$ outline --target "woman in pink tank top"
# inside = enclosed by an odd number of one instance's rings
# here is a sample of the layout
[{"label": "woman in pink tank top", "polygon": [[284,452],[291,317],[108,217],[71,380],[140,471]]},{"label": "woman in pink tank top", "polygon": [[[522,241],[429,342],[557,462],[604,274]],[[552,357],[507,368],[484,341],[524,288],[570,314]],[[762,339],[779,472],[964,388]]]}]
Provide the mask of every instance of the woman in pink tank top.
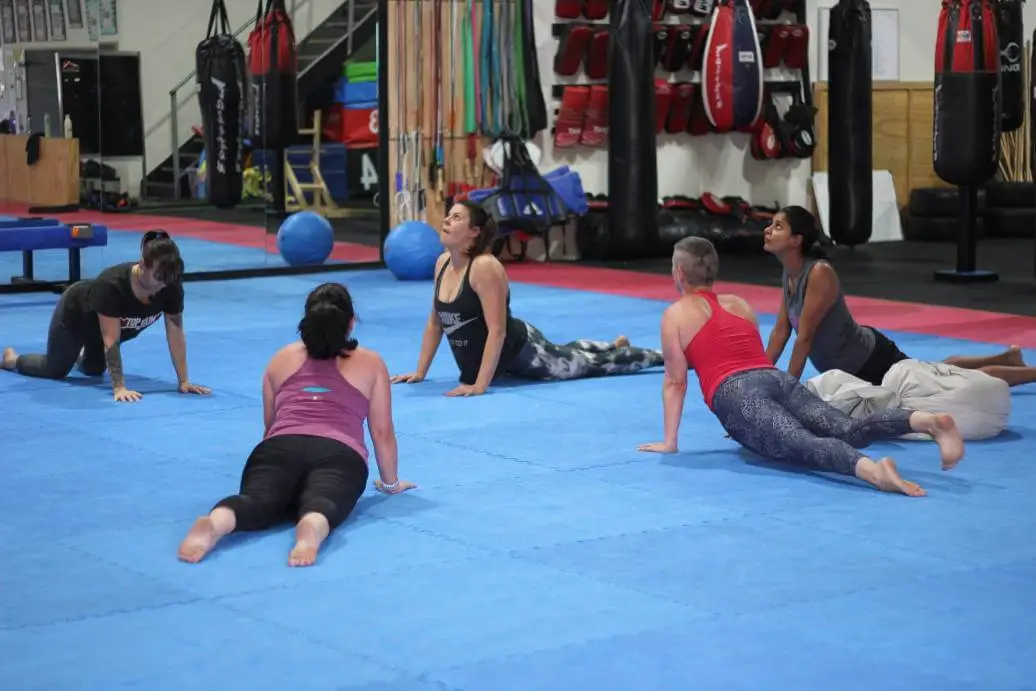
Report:
[{"label": "woman in pink tank top", "polygon": [[265,437],[251,452],[244,469],[239,492],[218,502],[208,515],[198,518],[179,548],[179,559],[197,564],[224,536],[232,532],[265,530],[276,525],[285,515],[296,514],[296,542],[288,558],[291,566],[313,565],[322,542],[351,514],[368,480],[368,455],[364,440],[364,422],[368,422],[381,478],[374,483],[378,490],[393,495],[416,486],[397,477],[397,446],[392,419],[389,374],[379,354],[361,347],[350,336],[355,320],[353,302],[345,286],[328,282],[314,289],[307,298],[304,317],[298,326],[302,339],[279,350],[268,364],[263,380]]},{"label": "woman in pink tank top", "polygon": [[858,450],[876,440],[897,438],[914,431],[932,435],[939,446],[944,470],[955,466],[964,454],[964,445],[951,416],[897,409],[884,410],[862,419],[853,419],[818,398],[790,374],[772,366],[765,354],[754,313],[745,301],[733,295],[715,295],[712,287],[718,276],[719,258],[711,241],[690,236],[676,243],[673,255],[673,277],[683,298],[668,307],[663,317],[661,337],[665,362],[663,393],[665,441],[640,446],[640,451],[675,453],[690,368],[700,368],[699,375],[709,407],[732,439],[767,459],[858,478],[884,491],[922,497],[924,491],[917,485],[902,478],[890,457],[875,461]]}]

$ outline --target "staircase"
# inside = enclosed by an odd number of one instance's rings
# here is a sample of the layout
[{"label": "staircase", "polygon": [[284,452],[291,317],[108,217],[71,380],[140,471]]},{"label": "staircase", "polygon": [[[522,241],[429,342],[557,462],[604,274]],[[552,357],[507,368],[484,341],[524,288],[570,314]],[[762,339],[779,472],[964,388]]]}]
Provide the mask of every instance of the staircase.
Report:
[{"label": "staircase", "polygon": [[[369,54],[374,59],[377,28],[377,0],[346,0],[331,16],[297,44],[299,60],[298,95],[300,104],[305,104],[315,92],[330,88],[342,73],[342,67],[346,60],[361,53]],[[141,194],[143,202],[171,202],[177,200],[191,200],[190,182],[185,170],[196,164],[204,146],[202,138],[195,134],[178,147],[178,151],[148,173]],[[171,119],[174,141],[179,141],[184,131],[201,123],[190,123],[178,128],[175,107]],[[234,33],[242,43],[254,25],[254,19]],[[190,73],[173,91],[189,86],[193,88],[195,73]],[[306,120],[304,113],[301,122]]]}]

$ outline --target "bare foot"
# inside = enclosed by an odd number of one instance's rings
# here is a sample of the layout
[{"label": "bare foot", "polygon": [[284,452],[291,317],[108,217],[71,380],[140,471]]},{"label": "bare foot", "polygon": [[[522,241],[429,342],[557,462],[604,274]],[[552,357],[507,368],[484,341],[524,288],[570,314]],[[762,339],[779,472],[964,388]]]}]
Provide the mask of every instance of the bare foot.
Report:
[{"label": "bare foot", "polygon": [[615,348],[619,349],[626,348],[630,346],[630,340],[625,335],[620,335],[615,339],[614,344]]},{"label": "bare foot", "polygon": [[934,420],[930,433],[939,447],[941,456],[943,470],[949,470],[956,466],[964,455],[964,442],[956,427],[954,419],[947,413],[933,414]]},{"label": "bare foot", "polygon": [[1016,345],[1011,345],[1004,355],[1007,366],[1026,367],[1020,347]]},{"label": "bare foot", "polygon": [[313,524],[305,520],[301,520],[296,527],[296,543],[289,555],[288,566],[311,566],[316,562],[317,552],[321,541]]},{"label": "bare foot", "polygon": [[198,563],[210,552],[217,542],[216,530],[212,520],[208,515],[197,519],[180,545],[178,552],[178,559],[190,563]]},{"label": "bare foot", "polygon": [[0,360],[0,369],[9,370],[14,370],[17,359],[17,352],[12,348],[7,348],[3,350],[2,356],[2,360]]},{"label": "bare foot", "polygon": [[926,496],[926,492],[917,484],[903,479],[900,475],[897,467],[891,458],[883,458],[875,463],[875,475],[872,481],[881,491],[892,493],[898,493],[914,497]]}]

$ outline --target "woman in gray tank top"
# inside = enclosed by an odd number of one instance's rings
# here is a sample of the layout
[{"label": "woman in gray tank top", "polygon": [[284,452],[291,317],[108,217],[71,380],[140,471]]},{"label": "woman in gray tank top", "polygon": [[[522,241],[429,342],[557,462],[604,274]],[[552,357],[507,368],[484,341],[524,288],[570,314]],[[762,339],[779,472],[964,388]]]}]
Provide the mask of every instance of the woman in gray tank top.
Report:
[{"label": "woman in gray tank top", "polygon": [[[857,323],[850,313],[835,270],[825,259],[819,244],[819,231],[815,216],[801,206],[789,206],[778,212],[765,232],[764,249],[781,260],[782,267],[782,300],[777,322],[771,333],[766,354],[775,365],[779,360],[793,331],[796,336],[788,368],[790,375],[801,377],[807,358],[820,374],[836,368],[879,387],[885,375],[894,364],[908,358],[892,340],[876,329]],[[1019,347],[1013,346],[1000,354],[980,357],[964,356],[949,357],[943,362],[966,369],[977,369],[1003,380],[1012,386],[1036,381],[1036,367],[1026,366]]]}]

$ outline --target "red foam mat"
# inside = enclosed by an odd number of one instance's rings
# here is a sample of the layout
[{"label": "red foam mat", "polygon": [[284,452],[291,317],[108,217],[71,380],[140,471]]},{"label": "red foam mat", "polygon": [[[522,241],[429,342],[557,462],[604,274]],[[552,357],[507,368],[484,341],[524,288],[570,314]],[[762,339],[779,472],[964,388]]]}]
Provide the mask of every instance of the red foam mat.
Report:
[{"label": "red foam mat", "polygon": [[[901,331],[969,340],[986,343],[1011,344],[1029,348],[1036,347],[1036,318],[981,311],[857,297],[847,297],[848,305],[858,321],[884,330]],[[586,267],[561,264],[523,263],[508,266],[509,277],[514,281],[554,287],[660,300],[673,300],[677,296],[672,280],[669,276],[614,269]],[[746,300],[759,312],[773,314],[780,310],[781,288],[734,283],[721,282],[716,285],[717,292],[736,293]]]}]

